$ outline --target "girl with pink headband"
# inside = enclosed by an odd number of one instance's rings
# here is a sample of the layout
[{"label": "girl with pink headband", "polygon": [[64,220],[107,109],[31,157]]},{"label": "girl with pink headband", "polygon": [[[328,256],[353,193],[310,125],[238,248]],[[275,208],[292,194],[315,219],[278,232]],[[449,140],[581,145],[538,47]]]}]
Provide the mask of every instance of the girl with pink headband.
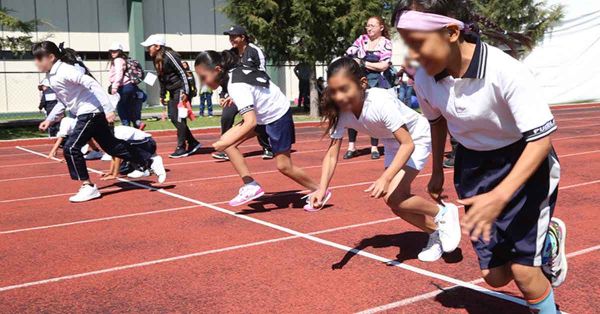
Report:
[{"label": "girl with pink headband", "polygon": [[[455,160],[454,184],[461,204],[465,205],[466,213],[462,220],[463,232],[469,236],[477,255],[484,280],[492,287],[502,287],[514,280],[532,310],[541,314],[557,313],[553,290],[564,281],[567,271],[566,257],[564,248],[566,229],[562,221],[552,217],[557,198],[560,167],[549,136],[557,129],[554,119],[531,72],[521,63],[504,52],[481,41],[473,23],[464,23],[484,18],[474,15],[467,0],[400,0],[396,9],[394,23],[408,48],[410,57],[422,65],[415,75],[415,88],[423,114],[430,121],[433,167],[428,189],[432,197],[439,200],[443,191],[444,177],[442,162],[448,131],[458,142]],[[496,40],[500,34],[509,34],[497,29],[489,30],[483,29],[483,33]],[[516,43],[508,36],[503,42],[514,48]],[[494,24],[485,20],[487,26]]]}]

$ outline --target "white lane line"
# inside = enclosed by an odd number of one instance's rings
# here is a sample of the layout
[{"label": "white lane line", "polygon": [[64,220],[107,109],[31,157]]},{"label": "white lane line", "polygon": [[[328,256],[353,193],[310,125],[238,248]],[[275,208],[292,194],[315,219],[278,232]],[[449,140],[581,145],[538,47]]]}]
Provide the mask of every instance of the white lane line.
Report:
[{"label": "white lane line", "polygon": [[[2,165],[0,165],[0,168],[21,167],[25,167],[33,165],[52,164],[56,164],[56,163],[52,161],[48,161],[46,162],[27,163],[14,164]],[[43,156],[46,157],[48,156]]]},{"label": "white lane line", "polygon": [[[357,314],[372,314],[381,312],[393,309],[415,303],[428,299],[432,298],[442,293],[447,292],[453,289],[459,288],[460,286],[455,285],[448,287],[439,289],[426,293],[407,298],[387,304],[371,308],[363,311],[357,312]],[[600,245],[596,245],[591,247],[573,252],[566,254],[567,258],[571,258],[592,252],[600,250]],[[475,284],[480,284],[484,282],[484,278],[480,278],[469,282]],[[561,312],[566,314],[564,311]]]},{"label": "white lane line", "polygon": [[[188,162],[170,163],[165,163],[164,167],[170,167],[184,165],[196,164],[209,163],[214,163],[225,162],[214,159],[206,159],[208,160],[192,161]],[[319,152],[324,152],[327,150],[325,149],[316,149],[318,150],[313,150],[297,151],[292,153],[292,156],[300,154],[307,154]],[[262,158],[262,156],[260,155],[254,155],[256,156],[252,156],[244,157],[244,159],[255,159]]]},{"label": "white lane line", "polygon": [[596,134],[584,135],[571,136],[565,137],[552,138],[552,141],[568,140],[573,139],[586,138],[591,137],[595,137],[600,136],[600,133]]},{"label": "white lane line", "polygon": [[105,221],[127,218],[149,215],[171,212],[200,207],[199,205],[190,205],[187,206],[158,210],[142,212],[127,214],[104,217],[91,219],[81,220],[71,222],[48,225],[33,227],[3,231],[0,231],[0,234],[11,234],[24,232],[28,231],[41,230],[62,227],[91,223]]},{"label": "white lane line", "polygon": [[[233,211],[194,199],[162,189],[157,189],[146,185],[120,178],[117,180],[142,188],[158,192],[165,195],[209,208],[227,215],[248,221],[286,233],[303,238],[307,240],[322,244],[345,252],[349,252],[394,266],[425,276],[465,287],[487,295],[519,304],[527,304],[523,300],[518,298],[485,288],[444,275],[423,269],[374,254],[352,248],[351,247],[327,240],[266,221],[253,217],[239,214]],[[25,148],[19,147],[18,148],[32,153],[37,155],[44,156],[43,154]],[[90,169],[91,172],[100,172],[94,169]],[[20,284],[27,286],[32,283]],[[1,287],[0,291],[4,291]]]},{"label": "white lane line", "polygon": [[[75,192],[71,192],[67,193],[63,193],[48,195],[22,198],[5,200],[0,200],[0,203],[6,203],[17,202],[33,200],[43,199],[57,197],[69,195],[73,195],[74,193]],[[129,190],[134,190],[134,188],[124,188],[118,187],[120,188],[114,188],[102,189],[101,192],[103,193],[116,191]]]},{"label": "white lane line", "polygon": [[0,182],[8,182],[13,181],[26,180],[39,179],[55,177],[62,176],[67,176],[70,174],[54,174],[50,175],[42,175],[38,176],[22,177],[13,178],[5,179],[0,179]]}]

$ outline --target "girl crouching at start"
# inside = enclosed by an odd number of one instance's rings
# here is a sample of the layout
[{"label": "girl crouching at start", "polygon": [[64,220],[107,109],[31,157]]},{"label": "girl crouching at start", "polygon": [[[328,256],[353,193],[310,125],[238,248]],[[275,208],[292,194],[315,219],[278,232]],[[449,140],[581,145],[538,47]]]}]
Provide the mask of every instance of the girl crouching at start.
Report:
[{"label": "girl crouching at start", "polygon": [[434,261],[440,258],[443,252],[453,252],[460,243],[461,234],[457,207],[452,204],[438,204],[411,193],[411,183],[423,168],[429,156],[431,142],[429,125],[426,119],[402,103],[387,90],[379,88],[368,88],[368,80],[363,69],[352,58],[344,57],[333,62],[328,68],[328,87],[322,106],[322,110],[332,141],[323,162],[323,166],[320,189],[311,196],[310,201],[313,208],[321,206],[327,194],[327,188],[333,176],[345,130],[350,128],[383,140],[385,151],[385,172],[365,191],[375,198],[384,198],[386,203],[396,215],[429,234],[428,244],[418,256],[421,261]]},{"label": "girl crouching at start", "polygon": [[[195,69],[202,82],[214,90],[220,86],[227,90],[235,105],[238,109],[243,121],[226,132],[213,146],[218,151],[225,152],[244,183],[240,189],[239,194],[230,201],[228,205],[237,206],[245,204],[264,195],[264,189],[254,180],[238,147],[242,143],[248,139],[255,137],[257,133],[266,133],[276,161],[278,170],[283,174],[311,191],[315,191],[320,187],[302,169],[293,165],[290,154],[292,145],[295,141],[295,131],[290,104],[287,98],[269,78],[265,72],[238,64],[238,56],[229,51],[218,52],[214,51],[206,51],[199,54],[195,61]],[[331,193],[327,190],[322,197],[326,200],[330,199]],[[313,208],[308,203],[304,210],[311,211],[320,209]]]}]

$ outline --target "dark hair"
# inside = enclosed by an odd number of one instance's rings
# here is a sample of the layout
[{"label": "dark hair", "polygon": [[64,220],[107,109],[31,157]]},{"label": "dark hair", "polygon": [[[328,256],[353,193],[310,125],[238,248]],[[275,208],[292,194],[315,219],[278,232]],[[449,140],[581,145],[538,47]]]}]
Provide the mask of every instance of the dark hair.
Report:
[{"label": "dark hair", "polygon": [[461,31],[462,38],[471,42],[475,41],[481,34],[485,35],[491,39],[507,45],[515,54],[519,45],[523,45],[529,48],[532,48],[532,41],[530,37],[526,35],[514,32],[509,32],[504,30],[495,23],[486,17],[476,12],[471,0],[399,0],[393,14],[393,25],[396,25],[399,18],[404,12],[412,10],[416,11],[448,16],[465,22],[465,30]]},{"label": "dark hair", "polygon": [[121,58],[125,60],[127,60],[128,57],[126,53],[122,50],[117,50],[118,54],[115,58],[113,58],[111,53],[109,53],[109,58],[111,66],[112,65],[114,65],[114,60],[117,58]]},{"label": "dark hair", "polygon": [[[365,69],[358,64],[353,58],[347,57],[341,57],[330,64],[327,69],[327,75],[328,79],[337,74],[342,72],[351,77],[356,84],[361,85],[361,79],[366,77]],[[327,125],[324,135],[328,135],[331,131],[335,129],[339,120],[339,108],[331,98],[328,87],[326,88],[321,101],[320,108],[320,112],[322,123]]]},{"label": "dark hair", "polygon": [[383,26],[382,35],[384,37],[388,39],[390,39],[389,29],[387,24],[381,16],[372,16],[368,18],[367,21],[370,19],[376,19],[381,26]]},{"label": "dark hair", "polygon": [[163,67],[164,63],[165,53],[168,52],[178,57],[180,57],[178,53],[174,51],[171,47],[165,46],[161,46],[160,50],[157,53],[153,58],[153,63],[157,72],[159,76],[163,74]]},{"label": "dark hair", "polygon": [[219,83],[221,86],[225,86],[229,78],[228,75],[228,71],[240,65],[239,57],[233,52],[229,50],[224,50],[219,52],[212,50],[208,50],[199,53],[195,60],[195,66],[204,66],[211,69],[215,69],[218,65],[221,69],[221,71],[218,77]]},{"label": "dark hair", "polygon": [[37,59],[51,55],[54,55],[56,59],[71,65],[78,65],[84,69],[86,74],[93,78],[93,76],[87,67],[84,63],[82,59],[74,49],[70,48],[64,48],[64,42],[59,44],[59,47],[54,43],[50,41],[41,41],[43,42],[34,43],[32,47],[32,52],[33,56]]}]

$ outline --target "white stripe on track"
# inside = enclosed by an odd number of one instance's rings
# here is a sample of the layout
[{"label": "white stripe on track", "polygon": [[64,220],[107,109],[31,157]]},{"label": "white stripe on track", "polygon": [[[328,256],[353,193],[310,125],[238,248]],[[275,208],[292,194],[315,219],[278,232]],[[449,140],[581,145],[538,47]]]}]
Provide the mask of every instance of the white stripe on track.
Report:
[{"label": "white stripe on track", "polygon": [[[253,217],[239,214],[233,211],[210,204],[162,189],[157,189],[150,186],[120,178],[119,181],[128,183],[135,186],[157,192],[165,195],[209,208],[221,213],[244,220],[248,221],[295,236],[346,252],[349,252],[394,266],[425,276],[457,285],[494,297],[526,306],[526,302],[522,299],[485,288],[444,275],[423,269],[374,254],[352,248],[351,247],[317,237],[266,221]],[[18,146],[17,148],[45,157],[43,154],[27,149]],[[21,288],[25,286],[35,285],[35,283],[26,283],[10,287]],[[45,281],[53,282],[59,280],[53,279],[48,279]],[[6,288],[0,288],[0,291],[11,290]],[[94,169],[88,169],[92,172],[100,172]],[[125,269],[132,267],[122,266]],[[101,270],[96,272],[104,272]]]},{"label": "white stripe on track", "polygon": [[[415,303],[428,299],[432,298],[442,293],[447,292],[453,289],[460,287],[455,285],[445,288],[443,288],[404,299],[387,304],[371,308],[363,311],[357,312],[357,314],[373,314],[393,309]],[[600,245],[596,245],[591,247],[573,252],[566,254],[567,258],[572,258],[581,255],[589,253],[595,251],[600,250]],[[480,278],[469,282],[475,284],[479,284],[484,282],[484,278]],[[560,312],[566,314],[564,311]]]}]

